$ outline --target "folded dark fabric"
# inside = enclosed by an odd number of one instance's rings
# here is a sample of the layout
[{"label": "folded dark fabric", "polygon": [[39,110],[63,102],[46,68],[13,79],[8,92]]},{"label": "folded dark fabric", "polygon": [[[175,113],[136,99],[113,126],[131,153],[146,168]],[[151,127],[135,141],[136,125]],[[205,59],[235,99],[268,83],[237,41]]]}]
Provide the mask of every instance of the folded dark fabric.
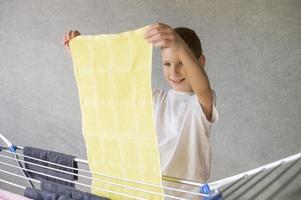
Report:
[{"label": "folded dark fabric", "polygon": [[31,188],[26,188],[24,194],[25,197],[36,200],[55,200],[57,199],[57,195],[53,193],[48,193],[50,192],[35,189]]},{"label": "folded dark fabric", "polygon": [[41,184],[41,189],[50,193],[54,193],[59,196],[62,197],[63,195],[67,197],[69,197],[74,200],[109,200],[109,198],[97,196],[90,193],[80,191],[75,189],[71,187],[59,185],[54,183],[42,181]]},{"label": "folded dark fabric", "polygon": [[61,194],[51,193],[46,191],[30,188],[26,188],[24,194],[25,197],[36,200],[73,200],[72,198],[67,195],[63,194]]},{"label": "folded dark fabric", "polygon": [[[70,155],[65,154],[36,148],[30,147],[24,147],[23,152],[24,155],[51,162],[65,166],[75,168],[77,168],[77,162],[74,161],[75,157]],[[31,170],[38,172],[47,174],[53,176],[72,181],[77,180],[78,177],[74,175],[68,174],[61,172],[36,166],[31,164],[25,163],[25,168]],[[44,180],[49,181],[55,183],[66,185],[73,187],[75,187],[74,183],[66,182],[68,181],[63,181],[58,179],[52,178],[31,172],[27,171],[25,171],[25,173],[28,177],[33,178],[39,180]],[[46,163],[29,158],[24,157],[24,161],[30,162],[41,165],[74,173],[78,174],[78,171],[76,170],[66,168],[57,166],[52,164]]]}]

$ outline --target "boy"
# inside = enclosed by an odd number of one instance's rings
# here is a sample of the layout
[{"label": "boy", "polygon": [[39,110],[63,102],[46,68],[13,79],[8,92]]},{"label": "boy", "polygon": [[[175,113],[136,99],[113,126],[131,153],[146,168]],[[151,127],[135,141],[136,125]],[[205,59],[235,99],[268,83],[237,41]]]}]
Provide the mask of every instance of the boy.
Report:
[{"label": "boy", "polygon": [[[209,136],[212,123],[217,120],[218,115],[215,106],[215,97],[204,69],[205,63],[205,56],[203,55],[200,41],[195,32],[187,28],[179,28],[173,29],[166,24],[158,23],[149,26],[145,33],[145,39],[156,47],[160,47],[162,51],[163,69],[164,77],[172,89],[168,91],[156,90],[153,93],[155,123],[158,136],[161,165],[163,175],[200,182],[205,182],[209,179],[211,157],[210,153]],[[173,187],[190,191],[199,192],[199,188],[186,185],[182,185],[165,181],[164,186]],[[80,34],[78,31],[71,31],[65,35],[63,42],[68,49],[68,44],[70,40]],[[184,195],[184,193],[176,192],[171,193],[166,191],[166,193],[190,199],[201,199],[194,195]]]}]

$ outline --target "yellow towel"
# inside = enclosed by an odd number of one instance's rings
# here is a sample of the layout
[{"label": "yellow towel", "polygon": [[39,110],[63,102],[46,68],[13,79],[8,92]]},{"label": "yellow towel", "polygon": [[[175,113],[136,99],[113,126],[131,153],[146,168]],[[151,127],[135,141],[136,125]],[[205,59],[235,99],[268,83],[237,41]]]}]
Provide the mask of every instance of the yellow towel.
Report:
[{"label": "yellow towel", "polygon": [[[154,184],[162,187],[158,148],[152,110],[151,75],[152,46],[146,42],[143,36],[146,28],[143,28],[118,34],[113,34],[90,36],[79,36],[73,39],[70,43],[70,47],[72,55],[75,75],[79,92],[82,117],[82,128],[83,134],[86,144],[87,154],[90,170],[94,173],[100,173],[111,176]],[[92,186],[97,187],[147,199],[164,199],[159,196],[94,181],[92,181]],[[155,192],[162,193],[162,189],[148,186],[110,179],[94,175],[93,178],[97,178],[103,180],[148,190]],[[106,196],[112,199],[132,199],[123,196],[105,192],[95,189],[91,189],[94,194]]]}]

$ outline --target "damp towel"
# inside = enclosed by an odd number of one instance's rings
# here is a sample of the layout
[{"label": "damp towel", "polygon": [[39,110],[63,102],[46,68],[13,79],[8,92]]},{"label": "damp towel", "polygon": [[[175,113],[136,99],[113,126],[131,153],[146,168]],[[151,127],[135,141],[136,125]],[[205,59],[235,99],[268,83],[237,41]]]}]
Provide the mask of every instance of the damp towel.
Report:
[{"label": "damp towel", "polygon": [[90,193],[84,192],[77,190],[73,189],[72,187],[64,186],[59,185],[54,183],[42,181],[41,184],[41,190],[46,191],[50,193],[55,193],[55,194],[60,196],[64,195],[64,196],[72,198],[74,200],[109,200],[109,198],[102,197],[94,195]]},{"label": "damp towel", "polygon": [[[51,162],[69,167],[76,168],[77,168],[77,162],[74,161],[75,157],[70,155],[65,154],[41,149],[32,147],[24,147],[23,152],[24,155]],[[77,180],[77,176],[72,175],[61,172],[48,169],[33,165],[26,163],[25,164],[25,168],[31,170],[57,177],[58,177],[72,181]],[[25,173],[28,177],[40,180],[50,181],[56,183],[66,185],[73,187],[75,186],[74,183],[69,183],[71,182],[64,181],[57,179],[52,178],[38,174],[27,171],[25,171]],[[24,157],[24,161],[30,162],[41,165],[57,169],[62,170],[73,173],[78,173],[78,171],[76,170],[65,168],[35,160],[30,158]]]},{"label": "damp towel", "polygon": [[75,189],[71,187],[53,183],[49,182],[42,181],[41,184],[41,188],[40,190],[31,188],[26,188],[25,193],[24,191],[24,196],[30,198],[37,200],[110,200],[107,198],[98,196],[85,192],[80,191]]},{"label": "damp towel", "polygon": [[[54,194],[56,193],[51,193],[49,192],[40,190],[27,187],[24,192],[24,196],[31,199],[38,200],[57,200],[59,197],[59,195]],[[71,200],[71,198],[68,199],[64,198],[66,196],[63,196],[64,200]],[[62,197],[61,200],[63,200]]]},{"label": "damp towel", "polygon": [[[78,36],[70,41],[70,47],[73,60],[74,71],[79,93],[81,110],[83,135],[86,143],[87,152],[87,156],[90,168],[93,173],[100,173],[116,177],[144,182],[162,186],[159,156],[157,145],[157,140],[154,123],[152,109],[151,71],[152,47],[144,38],[144,34],[146,27],[143,28],[118,34],[113,34],[89,36]],[[147,199],[162,199],[160,196],[114,186],[93,181],[92,185],[115,191],[124,193]],[[157,192],[162,193],[162,189],[151,187],[120,181],[119,183]],[[126,197],[103,192],[93,189],[93,194],[104,194],[112,199],[127,199]],[[93,175],[94,178],[104,179],[104,177]],[[114,182],[114,179],[107,179]]]}]

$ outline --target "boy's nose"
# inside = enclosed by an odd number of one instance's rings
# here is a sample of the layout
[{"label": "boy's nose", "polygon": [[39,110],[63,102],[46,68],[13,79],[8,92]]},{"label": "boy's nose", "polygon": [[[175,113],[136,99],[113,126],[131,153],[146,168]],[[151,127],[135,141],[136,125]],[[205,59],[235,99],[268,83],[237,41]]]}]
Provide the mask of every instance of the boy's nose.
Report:
[{"label": "boy's nose", "polygon": [[173,74],[177,75],[181,73],[181,67],[176,65],[175,64],[172,68],[172,70],[171,70]]}]

